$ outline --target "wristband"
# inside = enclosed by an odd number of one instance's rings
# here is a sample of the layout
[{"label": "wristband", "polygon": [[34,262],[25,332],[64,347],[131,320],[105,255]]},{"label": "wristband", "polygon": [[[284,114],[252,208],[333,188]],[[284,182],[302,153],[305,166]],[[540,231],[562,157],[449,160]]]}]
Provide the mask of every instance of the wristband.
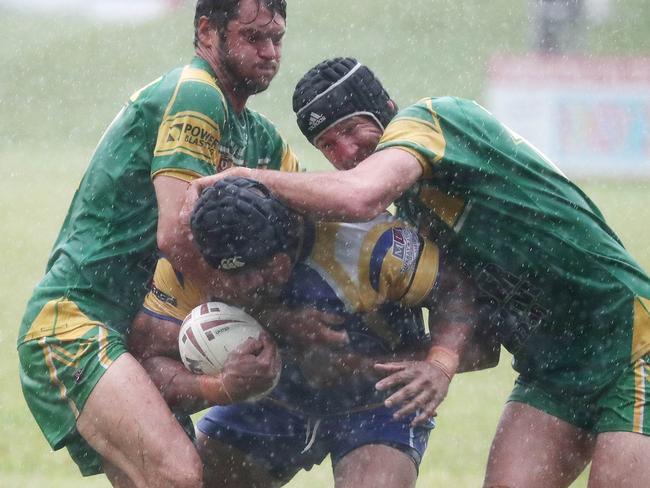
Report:
[{"label": "wristband", "polygon": [[451,381],[458,368],[459,360],[458,354],[447,348],[440,346],[433,346],[430,350],[425,361],[435,366],[442,371],[445,376]]}]

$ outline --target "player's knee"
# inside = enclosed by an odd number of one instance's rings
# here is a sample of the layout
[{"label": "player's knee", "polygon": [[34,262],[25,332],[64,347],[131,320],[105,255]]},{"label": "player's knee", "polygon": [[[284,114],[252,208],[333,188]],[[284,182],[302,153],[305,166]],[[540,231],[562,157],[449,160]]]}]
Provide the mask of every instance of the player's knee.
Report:
[{"label": "player's knee", "polygon": [[160,464],[156,474],[153,486],[181,488],[200,488],[203,483],[203,465],[196,451],[193,451],[183,456],[176,454],[165,460]]}]

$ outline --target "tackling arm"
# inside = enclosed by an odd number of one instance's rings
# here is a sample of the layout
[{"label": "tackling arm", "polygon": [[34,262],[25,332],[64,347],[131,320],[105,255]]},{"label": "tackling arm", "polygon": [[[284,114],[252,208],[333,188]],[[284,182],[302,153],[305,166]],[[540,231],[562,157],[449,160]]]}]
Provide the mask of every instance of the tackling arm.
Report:
[{"label": "tackling arm", "polygon": [[218,376],[198,375],[188,371],[178,358],[178,335],[180,328],[176,323],[151,316],[141,312],[134,321],[129,338],[129,349],[147,372],[169,406],[176,413],[191,414],[213,405],[225,405],[244,400],[255,394],[266,391],[273,383],[281,366],[280,359],[275,345],[266,334],[259,339],[249,339],[229,355],[222,371]]},{"label": "tackling arm", "polygon": [[187,202],[186,193],[190,184],[182,180],[162,175],[154,178],[153,182],[155,187],[159,210],[157,236],[158,249],[171,263],[174,269],[180,272],[194,283],[199,288],[206,291],[206,296],[218,296],[225,301],[238,302],[239,298],[238,293],[239,287],[233,285],[232,280],[228,273],[222,272],[212,267],[203,259],[198,248],[194,243],[190,225],[190,219],[195,201]]},{"label": "tackling arm", "polygon": [[188,205],[192,206],[203,189],[228,176],[238,176],[250,178],[260,181],[283,199],[293,208],[321,219],[336,221],[365,221],[373,218],[383,211],[396,199],[418,180],[422,173],[421,165],[414,156],[407,152],[397,148],[391,148],[374,153],[354,168],[346,171],[294,173],[243,168],[235,168],[210,176],[194,180],[189,187],[187,195]]},{"label": "tackling arm", "polygon": [[461,271],[446,261],[438,274],[436,284],[426,304],[430,310],[430,329],[432,336],[431,345],[424,360],[406,361],[376,364],[376,368],[387,376],[376,384],[378,390],[387,390],[396,387],[400,388],[385,401],[388,407],[400,406],[394,417],[400,418],[417,411],[420,411],[411,424],[416,425],[435,415],[437,407],[444,399],[453,376],[459,371],[462,357],[473,336],[477,321],[477,314],[475,309],[473,287]]}]

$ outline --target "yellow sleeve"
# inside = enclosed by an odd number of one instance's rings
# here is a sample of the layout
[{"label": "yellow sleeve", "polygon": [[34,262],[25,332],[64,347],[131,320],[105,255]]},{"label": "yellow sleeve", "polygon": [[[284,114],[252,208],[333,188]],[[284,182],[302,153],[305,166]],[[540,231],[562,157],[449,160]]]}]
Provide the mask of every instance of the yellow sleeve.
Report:
[{"label": "yellow sleeve", "polygon": [[157,264],[149,293],[145,297],[143,307],[154,315],[182,321],[193,308],[207,301],[199,289],[174,270],[170,262],[164,258],[160,258]]}]

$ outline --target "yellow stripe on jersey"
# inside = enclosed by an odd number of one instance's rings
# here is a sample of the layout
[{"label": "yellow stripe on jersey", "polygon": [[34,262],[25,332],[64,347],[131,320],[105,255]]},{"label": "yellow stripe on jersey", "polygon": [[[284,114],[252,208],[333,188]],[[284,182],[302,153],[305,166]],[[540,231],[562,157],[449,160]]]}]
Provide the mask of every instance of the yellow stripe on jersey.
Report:
[{"label": "yellow stripe on jersey", "polygon": [[337,293],[340,299],[343,301],[350,311],[357,311],[361,309],[361,299],[358,284],[351,281],[350,276],[337,257],[336,238],[340,225],[335,223],[320,223],[316,228],[315,238],[316,244],[309,259],[313,265],[317,268],[321,275]]},{"label": "yellow stripe on jersey", "polygon": [[194,180],[203,176],[196,172],[190,170],[178,169],[162,169],[152,174],[152,179],[157,176],[165,176],[181,180],[189,183]]},{"label": "yellow stripe on jersey", "polygon": [[295,154],[288,145],[284,144],[281,162],[280,171],[295,172],[301,171],[298,160]]},{"label": "yellow stripe on jersey", "polygon": [[165,117],[160,126],[153,156],[165,156],[180,152],[204,161],[210,164],[216,169],[220,160],[220,129],[216,123],[202,113],[191,111],[183,111],[171,116]]},{"label": "yellow stripe on jersey", "polygon": [[227,118],[228,108],[223,93],[218,86],[214,77],[209,72],[188,65],[184,67],[178,82],[174,93],[166,109],[165,116],[166,118],[174,103],[179,90],[182,84],[186,82],[194,82],[203,83],[211,87],[219,93],[224,113]]},{"label": "yellow stripe on jersey", "polygon": [[151,82],[138,90],[131,95],[129,99],[131,102],[135,102],[139,97],[142,92],[151,86],[155,84],[161,80],[163,76],[161,76]]},{"label": "yellow stripe on jersey", "polygon": [[167,259],[161,258],[158,262],[154,273],[153,282],[154,291],[150,291],[146,296],[143,304],[144,308],[158,315],[166,316],[181,321],[189,314],[192,309],[202,303],[208,301],[207,297],[201,292],[199,288],[188,281],[180,282],[178,277],[171,264]]},{"label": "yellow stripe on jersey", "polygon": [[633,413],[633,432],[640,433],[644,433],[643,429],[644,425],[645,415],[646,391],[648,386],[649,366],[643,359],[639,359],[636,363],[634,368],[635,382],[635,399]]},{"label": "yellow stripe on jersey", "polygon": [[451,228],[453,228],[460,218],[466,205],[466,201],[459,197],[451,196],[441,191],[434,187],[428,186],[423,186],[420,191],[419,196],[420,201],[428,208],[434,212],[443,222]]},{"label": "yellow stripe on jersey", "polygon": [[222,98],[224,97],[222,92],[216,83],[216,81],[212,75],[208,72],[204,70],[189,66],[185,66],[179,80],[179,84],[186,82],[194,82],[203,83],[208,85],[220,93]]},{"label": "yellow stripe on jersey", "polygon": [[[92,346],[92,342],[79,341],[77,350],[74,354],[59,345],[52,345],[51,349],[53,356],[57,358],[61,362],[69,366],[74,366],[78,358],[86,354],[87,350]],[[103,327],[95,326],[91,326],[86,329],[87,331],[94,328],[105,330]],[[54,336],[60,340],[61,336]]]},{"label": "yellow stripe on jersey", "polygon": [[108,355],[108,330],[103,327],[99,327],[98,336],[99,345],[98,356],[99,361],[102,366],[106,369],[111,365],[113,361]]},{"label": "yellow stripe on jersey", "polygon": [[[431,100],[427,100],[426,104],[430,112],[431,122],[412,117],[399,117],[389,124],[378,145],[390,142],[396,143],[393,147],[397,146],[415,156],[424,170],[421,178],[429,178],[433,174],[431,165],[438,162],[444,157],[446,148],[446,141],[437,115],[433,108]],[[432,162],[423,154],[412,146],[421,147],[434,154]]]},{"label": "yellow stripe on jersey", "polygon": [[58,337],[63,340],[73,340],[81,337],[91,328],[95,326],[103,326],[102,322],[90,320],[78,307],[75,303],[64,298],[47,302],[34,320],[30,328],[25,337],[25,341],[33,340],[38,338],[56,335]]},{"label": "yellow stripe on jersey", "polygon": [[437,279],[439,268],[439,249],[437,245],[427,239],[423,239],[423,247],[420,252],[420,255],[411,284],[406,294],[403,296],[401,301],[404,305],[411,306],[419,305],[429,298]]},{"label": "yellow stripe on jersey", "polygon": [[650,351],[650,300],[646,298],[637,297],[634,302],[634,309],[633,332],[631,357],[632,361],[636,361]]},{"label": "yellow stripe on jersey", "polygon": [[68,396],[67,388],[59,378],[57,374],[57,370],[54,364],[52,350],[44,337],[38,341],[43,353],[45,362],[47,366],[49,375],[52,382],[59,389],[59,393],[62,399],[67,402],[69,407],[73,413],[74,417],[78,418],[80,413],[76,405]]}]

